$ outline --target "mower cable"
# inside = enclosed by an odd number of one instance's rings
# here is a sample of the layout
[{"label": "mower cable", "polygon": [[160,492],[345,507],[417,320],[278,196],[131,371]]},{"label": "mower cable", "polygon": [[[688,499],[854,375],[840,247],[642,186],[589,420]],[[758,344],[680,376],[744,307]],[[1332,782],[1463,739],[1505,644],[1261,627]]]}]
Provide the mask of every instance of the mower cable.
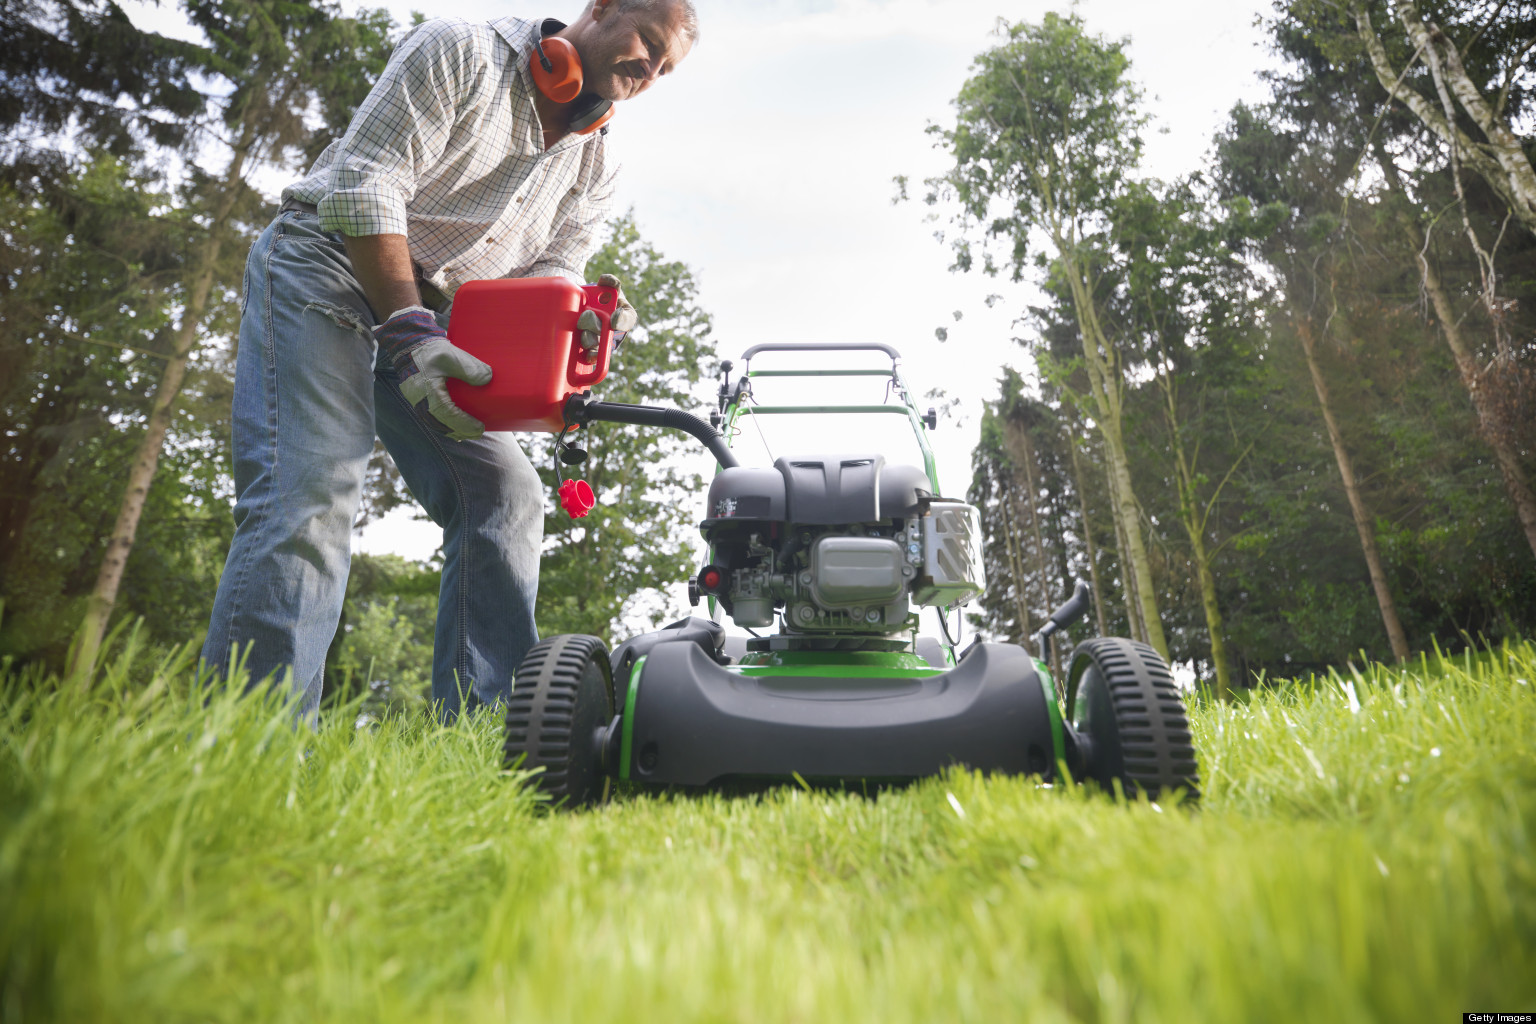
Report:
[{"label": "mower cable", "polygon": [[775,461],[773,454],[755,414],[751,410],[750,405],[755,404],[755,399],[748,393],[747,397],[749,401],[747,412],[748,417],[751,419],[767,454],[770,462]]},{"label": "mower cable", "polygon": [[[951,636],[947,621],[947,609],[944,607],[936,607],[935,610],[938,616],[942,633],[949,646],[953,649],[958,647],[958,642]],[[963,611],[956,630],[963,631]]]}]

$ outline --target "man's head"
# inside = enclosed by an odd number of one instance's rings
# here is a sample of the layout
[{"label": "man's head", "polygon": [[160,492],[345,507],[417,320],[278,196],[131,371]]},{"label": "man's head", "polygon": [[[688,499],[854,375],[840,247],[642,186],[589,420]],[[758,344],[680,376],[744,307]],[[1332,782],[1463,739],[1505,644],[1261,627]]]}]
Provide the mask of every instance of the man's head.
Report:
[{"label": "man's head", "polygon": [[687,55],[698,36],[697,13],[691,0],[594,0],[573,24],[558,34],[573,43],[582,61],[584,90],[616,102],[631,98],[646,90],[657,78],[667,74]]}]

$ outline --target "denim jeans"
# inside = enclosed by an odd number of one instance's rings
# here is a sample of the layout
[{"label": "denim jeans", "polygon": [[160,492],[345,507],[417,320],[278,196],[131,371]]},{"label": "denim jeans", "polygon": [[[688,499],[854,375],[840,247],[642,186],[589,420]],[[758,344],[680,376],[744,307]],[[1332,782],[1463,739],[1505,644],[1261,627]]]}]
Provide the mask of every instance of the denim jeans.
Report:
[{"label": "denim jeans", "polygon": [[247,263],[233,402],[233,434],[236,531],[218,589],[202,658],[220,671],[241,655],[254,683],[273,673],[288,678],[298,715],[313,722],[320,700],[324,661],[340,618],[350,563],[350,539],[376,434],[383,441],[413,495],[445,533],[432,671],[432,697],[450,720],[463,708],[507,699],[519,660],[537,639],[534,620],[544,508],[542,483],[518,443],[509,434],[487,434],[476,440],[451,441],[424,424],[402,396],[389,361],[377,365],[373,314],[351,267],[341,235],[324,232],[314,214],[284,210],[255,242]]}]

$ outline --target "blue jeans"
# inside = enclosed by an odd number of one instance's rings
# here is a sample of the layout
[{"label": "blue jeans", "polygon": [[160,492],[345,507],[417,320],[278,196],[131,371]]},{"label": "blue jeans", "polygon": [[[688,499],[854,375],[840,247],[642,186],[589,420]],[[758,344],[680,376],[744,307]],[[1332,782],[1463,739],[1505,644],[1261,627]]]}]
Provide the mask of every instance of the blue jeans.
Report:
[{"label": "blue jeans", "polygon": [[373,314],[351,267],[341,235],[324,232],[316,215],[286,210],[260,235],[247,261],[233,404],[233,435],[236,530],[216,597],[202,658],[221,672],[242,655],[253,681],[286,673],[299,716],[313,721],[320,701],[324,661],[340,618],[349,568],[351,534],[376,433],[388,449],[412,494],[444,532],[444,557],[433,656],[432,696],[450,720],[463,708],[507,699],[517,664],[537,639],[534,617],[543,522],[543,485],[517,442],[507,433],[454,442],[428,427],[407,404],[389,361],[377,365]]}]

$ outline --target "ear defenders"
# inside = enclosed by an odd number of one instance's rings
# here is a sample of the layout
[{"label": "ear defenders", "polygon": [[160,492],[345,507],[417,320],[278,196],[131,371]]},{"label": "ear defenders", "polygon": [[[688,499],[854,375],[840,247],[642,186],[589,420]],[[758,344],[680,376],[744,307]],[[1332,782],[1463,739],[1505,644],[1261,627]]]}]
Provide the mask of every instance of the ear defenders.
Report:
[{"label": "ear defenders", "polygon": [[553,102],[561,104],[575,103],[570,112],[569,128],[574,134],[585,135],[602,128],[613,115],[613,102],[593,94],[582,95],[583,75],[580,58],[572,44],[563,38],[551,37],[547,39],[535,38],[533,59],[529,62],[532,79],[541,93]]}]

